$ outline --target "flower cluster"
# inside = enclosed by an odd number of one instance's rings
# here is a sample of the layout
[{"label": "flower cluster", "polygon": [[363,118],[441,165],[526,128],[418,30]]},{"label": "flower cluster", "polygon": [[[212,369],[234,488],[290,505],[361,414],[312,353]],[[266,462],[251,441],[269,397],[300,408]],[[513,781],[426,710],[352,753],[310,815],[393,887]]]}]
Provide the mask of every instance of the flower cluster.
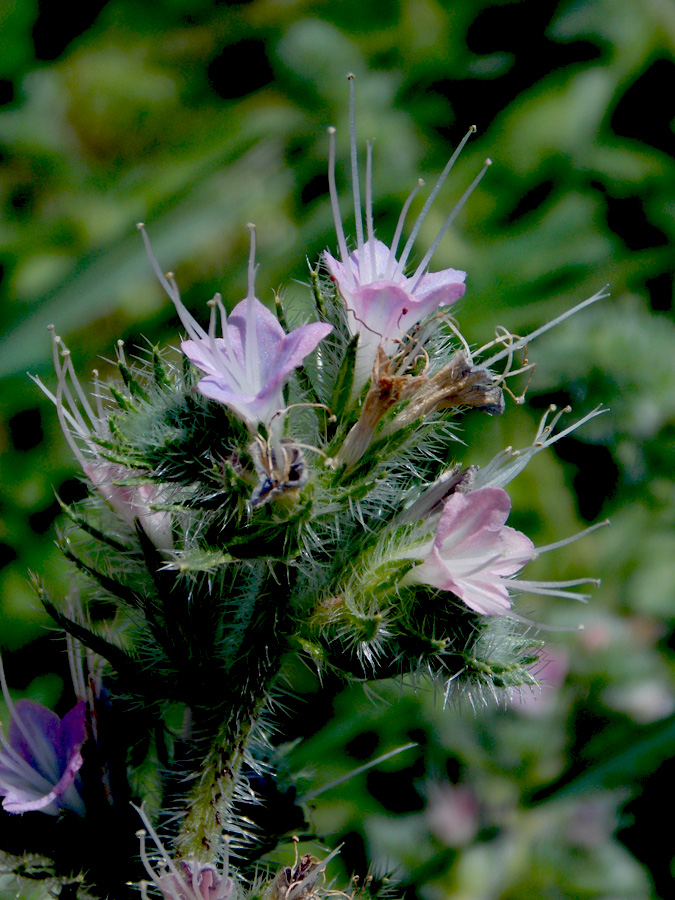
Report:
[{"label": "flower cluster", "polygon": [[[0,751],[0,793],[6,813],[61,813],[67,839],[58,866],[74,870],[68,821],[84,816],[93,834],[110,832],[110,846],[129,848],[131,801],[141,817],[140,855],[110,874],[110,854],[91,843],[79,865],[102,897],[136,883],[143,898],[160,895],[169,900],[229,900],[245,893],[263,900],[298,900],[332,893],[321,885],[330,853],[321,862],[308,852],[274,873],[253,877],[261,857],[295,826],[276,820],[266,833],[251,811],[266,792],[257,782],[275,781],[277,758],[269,745],[271,709],[291,654],[353,682],[402,674],[429,675],[448,698],[457,687],[507,697],[537,682],[530,669],[539,643],[523,634],[514,598],[520,592],[585,600],[575,589],[595,580],[537,581],[521,577],[528,562],[593,530],[541,548],[507,523],[512,503],[505,489],[535,455],[603,411],[598,409],[556,432],[563,411],[544,414],[532,445],[503,451],[480,469],[457,434],[462,415],[501,416],[511,393],[506,381],[532,368],[518,352],[544,331],[605,295],[602,291],[526,337],[498,329],[494,340],[474,351],[450,313],[467,288],[467,273],[458,269],[428,270],[441,239],[491,165],[487,159],[413,272],[406,271],[423,222],[474,127],[463,138],[423,205],[400,252],[406,221],[423,184],[419,182],[404,204],[390,247],[375,236],[372,191],[372,145],[367,150],[362,211],[352,79],[350,145],[356,247],[348,247],[337,190],[335,129],[330,129],[329,182],[338,252],[324,251],[321,270],[314,271],[315,313],[292,331],[255,296],[255,229],[251,226],[247,295],[229,313],[220,294],[211,298],[208,327],[200,325],[183,303],[175,276],[162,270],[143,225],[138,225],[154,271],[187,333],[177,350],[153,348],[147,361],[128,365],[120,342],[117,363],[122,380],[83,389],[65,344],[51,329],[57,388],[37,384],[53,402],[67,442],[92,489],[86,502],[67,509],[72,526],[61,542],[86,602],[82,613],[39,593],[55,623],[67,632],[78,704],[62,718],[29,700],[12,703],[0,669],[10,723]],[[447,837],[448,845],[461,844],[476,826],[470,803],[457,792],[448,806],[467,806],[463,835]],[[224,855],[233,840],[242,871],[230,871]],[[77,666],[81,651],[97,661],[89,678]],[[167,851],[157,832],[167,833]]]}]

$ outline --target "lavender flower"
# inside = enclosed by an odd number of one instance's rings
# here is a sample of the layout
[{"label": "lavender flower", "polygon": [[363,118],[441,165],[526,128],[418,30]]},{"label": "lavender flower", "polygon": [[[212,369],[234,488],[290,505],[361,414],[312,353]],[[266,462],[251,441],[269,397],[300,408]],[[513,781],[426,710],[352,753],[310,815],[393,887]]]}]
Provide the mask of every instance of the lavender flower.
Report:
[{"label": "lavender flower", "polygon": [[[33,379],[55,405],[59,421],[65,437],[84,473],[117,515],[133,529],[138,519],[147,535],[159,549],[171,549],[173,545],[171,515],[167,512],[153,509],[153,503],[162,499],[162,488],[154,484],[128,486],[123,483],[132,473],[123,466],[108,461],[101,453],[101,442],[108,438],[107,417],[101,400],[99,383],[95,381],[95,409],[81,386],[73,365],[69,350],[54,330],[54,326],[49,326],[52,335],[54,364],[57,377],[56,395],[52,393],[37,377]],[[118,346],[122,362],[124,361],[121,341]]]},{"label": "lavender flower", "polygon": [[7,740],[0,727],[0,796],[4,797],[2,806],[9,813],[21,813],[38,810],[51,815],[58,815],[61,810],[71,810],[82,817],[86,811],[77,786],[77,776],[83,762],[81,748],[86,736],[86,704],[81,700],[61,719],[54,713],[40,704],[29,700],[20,700],[14,705],[9,694],[0,659],[0,682],[5,701],[10,711],[9,735]]},{"label": "lavender flower", "polygon": [[[228,318],[219,293],[210,301],[211,313],[208,333],[203,330],[182,303],[177,286],[171,275],[165,276],[153,254],[143,225],[139,224],[152,265],[161,283],[174,305],[190,339],[181,343],[181,348],[187,357],[208,376],[199,380],[198,389],[207,397],[228,406],[254,432],[261,421],[267,428],[284,409],[283,388],[293,372],[333,328],[327,323],[310,323],[286,334],[277,319],[254,295],[255,265],[255,231],[251,225],[251,245],[249,261],[247,297],[237,305]],[[216,337],[216,321],[218,312],[221,318],[221,337]]]},{"label": "lavender flower", "polygon": [[338,203],[335,175],[335,128],[330,129],[329,187],[341,262],[324,250],[324,261],[345,303],[350,333],[359,335],[354,388],[359,390],[369,378],[379,345],[382,342],[389,356],[394,352],[398,341],[417,323],[442,306],[449,306],[464,295],[466,273],[450,268],[434,273],[427,272],[428,266],[443,236],[491,163],[488,159],[485,166],[447,218],[438,235],[412,275],[408,278],[404,273],[414,242],[431,206],[470,135],[475,132],[475,125],[470,129],[447,164],[417,219],[399,260],[396,256],[407,213],[414,198],[423,182],[419,182],[404,204],[390,248],[375,238],[372,209],[372,144],[368,144],[367,155],[365,211],[367,238],[364,242],[356,143],[353,78],[351,75],[350,124],[351,163],[357,247],[352,253],[348,251]]}]

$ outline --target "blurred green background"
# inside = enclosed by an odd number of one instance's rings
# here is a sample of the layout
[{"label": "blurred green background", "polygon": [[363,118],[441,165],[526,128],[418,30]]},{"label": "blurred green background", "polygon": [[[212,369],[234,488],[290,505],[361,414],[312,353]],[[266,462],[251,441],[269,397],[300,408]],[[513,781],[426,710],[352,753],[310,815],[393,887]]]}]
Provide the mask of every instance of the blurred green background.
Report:
[{"label": "blurred green background", "polygon": [[337,125],[346,212],[347,71],[356,73],[359,143],[375,137],[375,217],[379,236],[390,238],[403,200],[419,175],[430,183],[470,124],[479,127],[418,239],[418,259],[486,155],[495,163],[436,253],[433,266],[467,269],[469,290],[456,311],[464,334],[476,346],[490,339],[499,323],[523,334],[609,283],[613,295],[536,342],[529,353],[537,368],[525,408],[510,404],[503,419],[468,418],[466,463],[484,463],[506,445],[526,446],[547,403],[572,404],[577,417],[602,402],[612,410],[534,461],[512,486],[513,523],[543,545],[609,515],[613,525],[532,566],[544,578],[600,575],[604,581],[589,607],[521,599],[518,611],[550,625],[585,625],[585,632],[550,636],[542,695],[474,709],[465,701],[446,709],[427,685],[378,684],[373,694],[328,683],[322,700],[310,675],[297,673],[304,704],[293,705],[281,735],[308,738],[290,756],[311,790],[412,739],[419,746],[315,799],[314,825],[332,847],[342,842],[344,867],[366,874],[367,859],[395,868],[410,897],[486,900],[671,898],[674,850],[663,821],[673,794],[675,733],[675,554],[672,474],[675,400],[675,327],[672,308],[675,223],[675,4],[670,0],[508,0],[504,2],[415,0],[219,3],[214,0],[95,0],[76,13],[50,1],[3,0],[0,4],[0,318],[0,481],[0,645],[13,688],[50,704],[68,703],[63,653],[29,587],[28,572],[40,572],[55,591],[67,592],[67,573],[52,541],[59,511],[53,491],[70,501],[84,490],[51,406],[25,373],[51,380],[47,324],[54,322],[81,373],[107,371],[116,338],[124,337],[130,354],[177,340],[178,323],[151,272],[134,224],[145,220],[162,267],[175,271],[188,307],[205,318],[205,302],[219,289],[231,305],[244,296],[249,220],[257,223],[260,298],[283,286],[289,304],[307,304],[308,262],[335,244],[327,195],[327,125]]}]

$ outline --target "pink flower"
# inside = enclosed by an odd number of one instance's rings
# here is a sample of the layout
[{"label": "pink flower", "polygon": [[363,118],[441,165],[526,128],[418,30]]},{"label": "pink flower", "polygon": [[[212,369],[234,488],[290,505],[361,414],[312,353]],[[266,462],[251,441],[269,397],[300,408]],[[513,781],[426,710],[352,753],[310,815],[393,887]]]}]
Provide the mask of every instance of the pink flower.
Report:
[{"label": "pink flower", "polygon": [[2,806],[9,813],[21,813],[38,810],[50,815],[57,815],[62,809],[69,809],[84,816],[85,808],[76,783],[77,774],[82,765],[81,748],[86,736],[86,703],[81,701],[61,719],[54,713],[40,704],[29,700],[19,700],[15,705],[11,700],[0,662],[0,681],[5,700],[10,712],[9,736],[5,738],[0,727],[0,795],[4,797]]},{"label": "pink flower", "polygon": [[269,426],[272,420],[284,407],[283,388],[294,369],[301,365],[304,359],[333,328],[327,323],[313,323],[302,326],[286,335],[275,316],[251,293],[248,298],[240,302],[228,318],[221,307],[223,337],[210,340],[195,334],[192,340],[182,342],[181,349],[196,366],[208,374],[199,381],[198,387],[202,394],[229,407],[254,430],[260,421]]},{"label": "pink flower", "polygon": [[[254,229],[251,225],[251,244],[247,298],[239,303],[228,317],[219,294],[211,302],[211,318],[208,332],[204,331],[183,305],[175,281],[163,274],[153,254],[143,226],[139,225],[153,267],[162,285],[175,306],[190,339],[182,342],[181,348],[187,357],[208,376],[199,381],[198,388],[205,396],[227,406],[254,431],[261,422],[269,427],[273,419],[284,410],[283,388],[293,372],[333,328],[327,323],[310,323],[286,334],[275,316],[254,296],[255,248]],[[221,336],[216,338],[216,322],[218,312],[221,319]]]},{"label": "pink flower", "polygon": [[83,470],[92,483],[115,512],[133,530],[138,519],[146,534],[158,549],[172,549],[173,545],[171,514],[165,511],[153,510],[153,503],[161,500],[161,490],[156,485],[146,484],[130,486],[115,483],[129,477],[131,473],[122,466],[116,465],[99,458],[92,462],[84,462]]},{"label": "pink flower", "polygon": [[371,236],[368,241],[350,254],[345,263],[338,262],[328,251],[324,251],[325,262],[345,303],[348,326],[351,333],[360,335],[358,352],[357,371],[363,372],[367,378],[374,362],[378,345],[382,342],[389,356],[396,351],[398,341],[417,323],[432,313],[440,306],[449,306],[464,294],[466,273],[452,269],[410,277],[404,275],[391,250],[383,243]]},{"label": "pink flower", "polygon": [[503,615],[510,610],[509,578],[537,555],[533,543],[523,534],[505,524],[511,508],[510,499],[504,490],[496,488],[487,488],[467,493],[453,493],[445,503],[432,546],[420,551],[423,561],[408,574],[407,579],[454,593],[471,609],[483,615]]},{"label": "pink flower", "polygon": [[581,578],[563,581],[529,581],[512,577],[539,554],[567,545],[604,524],[593,526],[577,535],[537,549],[528,537],[505,524],[511,508],[511,500],[502,488],[485,487],[468,491],[452,493],[444,503],[433,542],[409,548],[399,554],[400,558],[418,559],[422,562],[409,571],[403,580],[409,583],[420,583],[453,593],[471,609],[482,615],[505,615],[528,624],[534,624],[511,612],[510,591],[587,601],[588,595],[567,590],[585,584],[598,585],[597,579]]},{"label": "pink flower", "polygon": [[448,228],[490,165],[489,160],[447,218],[436,238],[412,275],[408,278],[404,273],[413,245],[429,209],[467,140],[476,129],[473,125],[450,159],[418,217],[399,260],[397,250],[409,208],[423,182],[419,182],[403,206],[391,248],[375,238],[372,208],[372,144],[367,145],[366,187],[365,196],[366,232],[364,237],[356,143],[353,76],[349,76],[351,85],[350,112],[351,165],[357,248],[349,254],[338,203],[335,175],[335,128],[330,129],[329,187],[340,256],[340,261],[325,250],[323,258],[345,304],[350,333],[359,335],[354,387],[359,390],[369,378],[377,353],[377,347],[382,342],[389,356],[395,351],[399,340],[416,324],[442,306],[449,306],[464,295],[466,273],[450,268],[434,273],[427,272],[431,259]]},{"label": "pink flower", "polygon": [[[140,843],[140,855],[147,874],[166,900],[228,900],[235,897],[237,893],[235,883],[227,874],[228,865],[226,858],[220,871],[214,864],[201,862],[191,858],[175,860],[170,856],[152,825],[143,807],[136,808],[145,827],[137,832]],[[159,859],[155,861],[150,858],[146,844],[148,833],[152,839]],[[139,884],[142,900],[148,900],[147,882],[143,881]],[[227,842],[224,842],[225,855],[227,856]]]},{"label": "pink flower", "polygon": [[[100,385],[95,381],[94,399],[87,397],[78,378],[68,349],[51,325],[54,364],[57,377],[57,386],[55,395],[35,376],[34,381],[55,405],[59,421],[65,437],[86,476],[118,516],[134,530],[137,519],[152,542],[160,549],[171,549],[173,545],[171,514],[165,511],[153,509],[153,504],[165,500],[165,491],[160,485],[148,484],[130,486],[120,483],[137,474],[121,465],[108,461],[101,453],[100,441],[109,437],[106,413],[100,395]],[[124,361],[121,341],[119,347],[120,361]]]},{"label": "pink flower", "polygon": [[175,863],[176,873],[166,872],[157,879],[157,885],[167,900],[227,900],[233,894],[234,884],[232,880],[219,874],[215,866],[208,864],[199,863],[193,860],[181,860]]}]

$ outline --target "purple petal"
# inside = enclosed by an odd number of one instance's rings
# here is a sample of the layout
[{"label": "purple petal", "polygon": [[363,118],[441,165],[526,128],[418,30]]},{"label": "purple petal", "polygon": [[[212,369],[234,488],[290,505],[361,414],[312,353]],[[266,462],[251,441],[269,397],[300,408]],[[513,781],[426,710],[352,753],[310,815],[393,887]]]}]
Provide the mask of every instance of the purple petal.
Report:
[{"label": "purple petal", "polygon": [[283,400],[282,387],[277,384],[273,386],[266,386],[258,395],[244,394],[229,386],[221,376],[208,376],[198,382],[198,389],[203,395],[215,401],[226,405],[242,418],[253,425],[262,420],[267,424],[276,413],[283,408]]},{"label": "purple petal", "polygon": [[60,720],[55,714],[41,705],[29,700],[19,700],[13,708],[9,731],[9,748],[0,752],[0,794],[4,795],[3,808],[12,813],[20,813],[37,810],[54,815],[64,808],[69,808],[81,815],[84,815],[84,805],[75,785],[77,774],[82,765],[81,747],[86,737],[86,704],[82,700]]},{"label": "purple petal", "polygon": [[238,303],[228,318],[228,335],[232,344],[235,355],[239,355],[243,366],[246,341],[248,305],[251,301],[254,305],[254,317],[257,345],[260,385],[264,385],[271,375],[279,348],[286,336],[276,316],[263,304],[256,298],[251,298]]},{"label": "purple petal", "polygon": [[60,741],[60,719],[55,713],[40,704],[30,700],[22,699],[15,704],[9,728],[9,742],[11,747],[36,771],[53,783],[60,777],[59,757]]},{"label": "purple petal", "polygon": [[267,386],[284,383],[292,371],[299,366],[303,361],[332,330],[333,326],[329,324],[316,322],[301,326],[288,334],[279,347],[267,380]]},{"label": "purple petal", "polygon": [[[346,301],[356,320],[355,332],[364,327],[369,335],[373,332],[382,339],[401,337],[404,332],[402,327],[403,321],[413,309],[417,312],[417,302],[398,284],[382,281],[357,288]],[[419,319],[416,315],[412,315],[415,322]]]},{"label": "purple petal", "polygon": [[74,708],[65,714],[60,723],[60,757],[64,770],[69,765],[75,753],[79,751],[86,738],[86,702],[78,701]]},{"label": "purple petal", "polygon": [[221,356],[215,362],[212,348],[203,342],[185,341],[181,346],[188,358],[209,374],[197,386],[204,396],[226,405],[252,425],[262,420],[267,424],[283,407],[282,388],[292,372],[332,329],[331,325],[317,322],[302,326],[286,335],[275,316],[255,298],[256,358],[252,367],[254,376],[248,379],[244,355],[247,325],[246,317],[248,300],[239,303],[229,318],[226,326],[230,347],[236,363],[233,367],[224,339],[215,339],[215,349]]}]

